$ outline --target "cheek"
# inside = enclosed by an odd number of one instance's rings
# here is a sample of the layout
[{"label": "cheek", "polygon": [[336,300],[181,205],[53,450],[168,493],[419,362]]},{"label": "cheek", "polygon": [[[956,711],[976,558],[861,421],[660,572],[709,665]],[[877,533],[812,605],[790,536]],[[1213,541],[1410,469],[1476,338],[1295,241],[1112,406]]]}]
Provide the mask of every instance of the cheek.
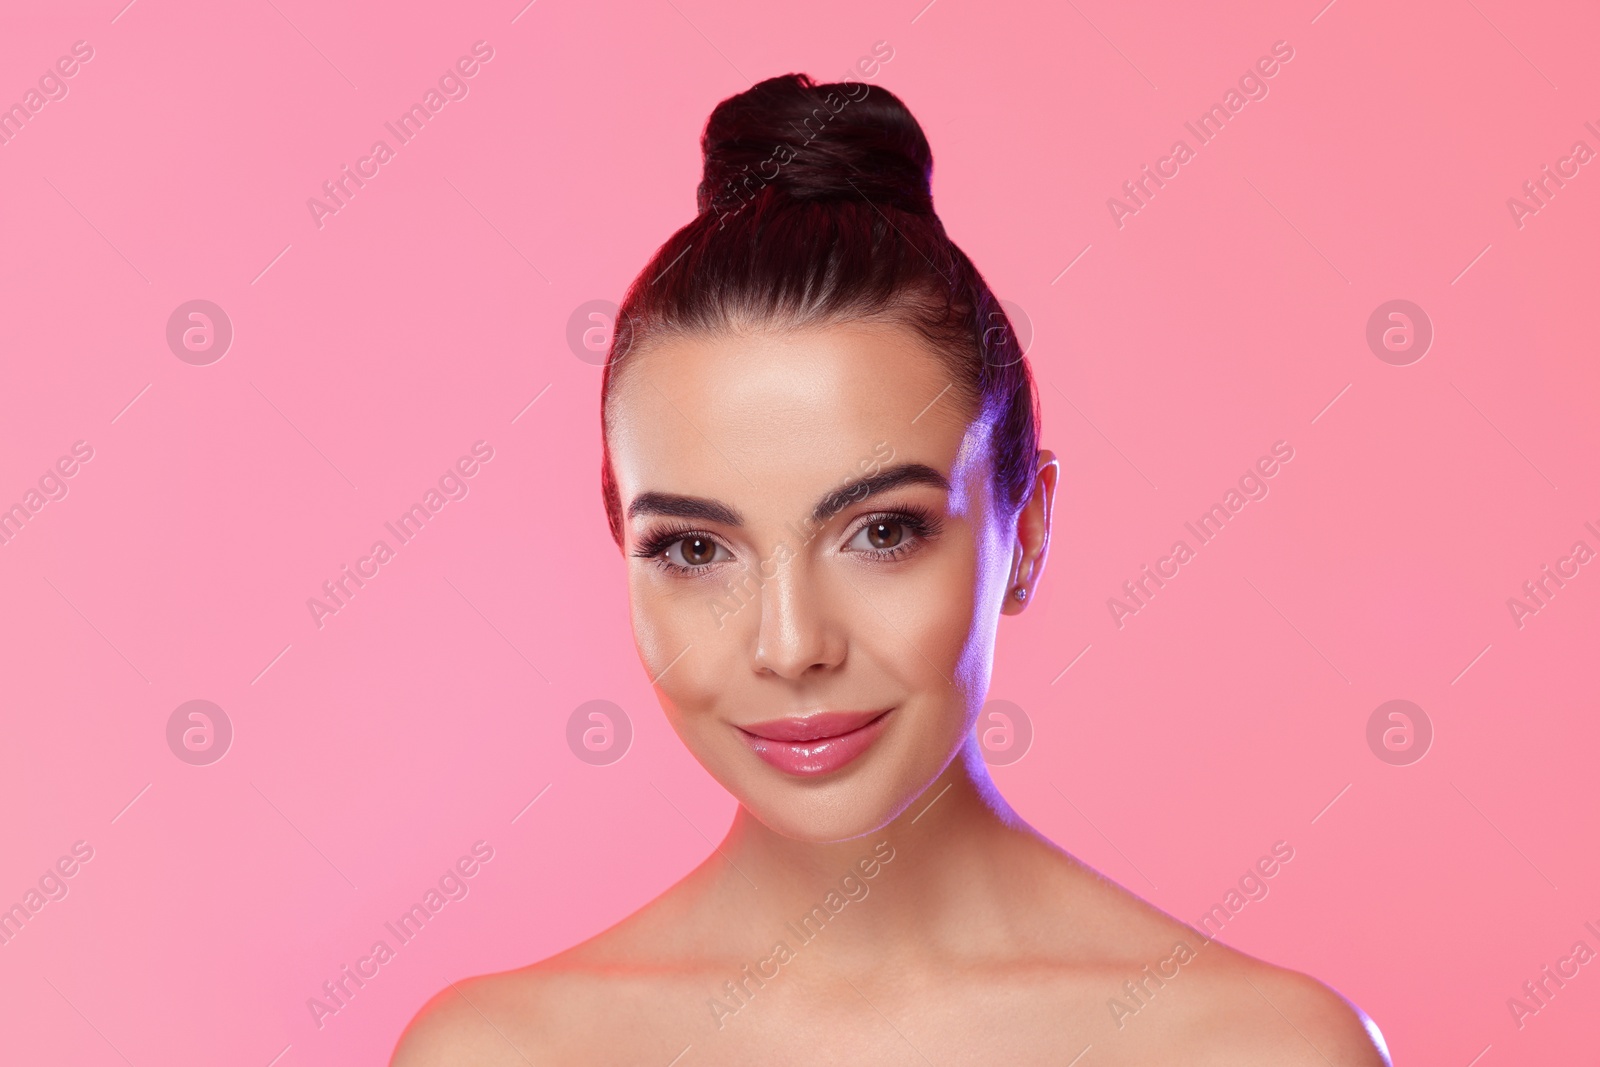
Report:
[{"label": "cheek", "polygon": [[681,624],[653,587],[653,583],[637,574],[637,567],[632,567],[629,584],[629,597],[632,628],[642,663],[652,676],[670,660],[661,658],[665,648],[671,643],[673,631],[681,628]]},{"label": "cheek", "polygon": [[735,604],[709,587],[703,589],[691,583],[673,584],[644,569],[650,564],[635,564],[630,575],[630,608],[635,643],[647,678],[652,679],[660,702],[675,726],[696,712],[712,706],[719,691],[726,691],[737,619],[744,613],[722,613],[720,630],[714,604]]},{"label": "cheek", "polygon": [[970,551],[963,609],[966,613],[969,632],[960,667],[963,687],[976,699],[973,713],[987,695],[1001,610],[1010,591],[1008,584],[1012,562],[1011,532],[988,515]]},{"label": "cheek", "polygon": [[859,597],[852,646],[858,655],[870,658],[877,670],[896,679],[905,692],[929,709],[948,729],[933,732],[929,738],[961,735],[969,727],[987,689],[993,648],[994,622],[988,603],[995,599],[982,554],[964,532],[947,529],[944,542],[913,570],[862,586],[865,603]]},{"label": "cheek", "polygon": [[874,599],[875,606],[892,625],[874,625],[876,612],[870,612],[863,626],[881,633],[889,647],[897,649],[897,658],[919,675],[936,674],[941,684],[961,680],[955,676],[975,635],[978,597],[976,559],[969,549],[941,552],[937,558],[929,560],[917,574],[899,582],[888,582]]}]

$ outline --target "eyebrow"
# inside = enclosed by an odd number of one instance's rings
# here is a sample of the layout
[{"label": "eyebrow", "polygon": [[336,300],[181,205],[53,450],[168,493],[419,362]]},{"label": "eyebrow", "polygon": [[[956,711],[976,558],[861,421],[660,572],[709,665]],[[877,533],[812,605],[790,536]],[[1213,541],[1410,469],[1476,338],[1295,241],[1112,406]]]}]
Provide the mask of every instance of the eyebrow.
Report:
[{"label": "eyebrow", "polygon": [[734,527],[743,526],[742,516],[735,510],[717,501],[689,496],[652,491],[648,491],[636,496],[627,509],[629,519],[642,515],[653,515],[704,520]]},{"label": "eyebrow", "polygon": [[[818,522],[825,521],[851,504],[891,489],[907,485],[925,485],[948,491],[950,487],[948,480],[934,468],[922,463],[903,463],[850,482],[826,494],[812,509],[812,518]],[[630,503],[627,514],[630,519],[642,515],[653,515],[702,520],[732,527],[743,526],[743,517],[737,510],[719,501],[685,495],[649,491],[640,494]]]},{"label": "eyebrow", "polygon": [[948,480],[934,468],[921,463],[904,463],[883,470],[873,475],[856,480],[826,495],[813,509],[812,516],[817,522],[825,521],[853,503],[891,489],[905,485],[925,485],[948,491],[950,487]]}]

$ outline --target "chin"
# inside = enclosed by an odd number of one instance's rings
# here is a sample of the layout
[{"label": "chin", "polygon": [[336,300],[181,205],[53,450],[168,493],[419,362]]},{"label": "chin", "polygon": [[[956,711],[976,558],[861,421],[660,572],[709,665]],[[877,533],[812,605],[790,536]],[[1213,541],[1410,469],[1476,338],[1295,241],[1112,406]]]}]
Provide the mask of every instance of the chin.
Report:
[{"label": "chin", "polygon": [[831,797],[802,797],[748,796],[739,798],[742,805],[756,818],[775,833],[790,839],[811,844],[825,844],[853,840],[878,831],[891,822],[904,806],[888,803],[885,798],[867,795],[877,790],[846,789]]},{"label": "chin", "polygon": [[775,833],[794,840],[816,844],[850,841],[879,831],[913,806],[960,751],[960,737],[944,739],[933,745],[903,733],[909,722],[900,722],[900,730],[890,729],[869,749],[847,765],[825,773],[799,774],[778,769],[754,755],[745,744],[722,753],[716,764],[701,761],[750,814]]}]

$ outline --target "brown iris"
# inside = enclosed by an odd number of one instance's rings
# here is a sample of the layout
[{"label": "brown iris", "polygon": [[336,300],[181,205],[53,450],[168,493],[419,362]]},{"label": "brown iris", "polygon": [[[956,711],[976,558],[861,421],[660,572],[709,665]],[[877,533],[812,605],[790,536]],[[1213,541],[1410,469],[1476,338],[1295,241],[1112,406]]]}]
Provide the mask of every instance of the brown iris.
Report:
[{"label": "brown iris", "polygon": [[680,542],[682,555],[687,564],[694,565],[702,565],[710,563],[714,559],[717,547],[715,542],[709,539],[700,537],[690,537]]},{"label": "brown iris", "polygon": [[891,549],[899,544],[904,539],[904,524],[893,522],[878,522],[869,525],[866,529],[868,542],[876,549]]}]

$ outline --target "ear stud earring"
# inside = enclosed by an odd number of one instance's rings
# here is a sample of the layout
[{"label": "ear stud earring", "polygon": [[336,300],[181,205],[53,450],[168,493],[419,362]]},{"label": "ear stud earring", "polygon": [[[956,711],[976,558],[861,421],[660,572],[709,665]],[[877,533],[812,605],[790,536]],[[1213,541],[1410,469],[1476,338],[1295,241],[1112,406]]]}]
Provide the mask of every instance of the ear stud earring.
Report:
[{"label": "ear stud earring", "polygon": [[1020,585],[1013,588],[1013,596],[1017,601],[1022,602],[1026,601],[1028,593],[1026,588]]}]

